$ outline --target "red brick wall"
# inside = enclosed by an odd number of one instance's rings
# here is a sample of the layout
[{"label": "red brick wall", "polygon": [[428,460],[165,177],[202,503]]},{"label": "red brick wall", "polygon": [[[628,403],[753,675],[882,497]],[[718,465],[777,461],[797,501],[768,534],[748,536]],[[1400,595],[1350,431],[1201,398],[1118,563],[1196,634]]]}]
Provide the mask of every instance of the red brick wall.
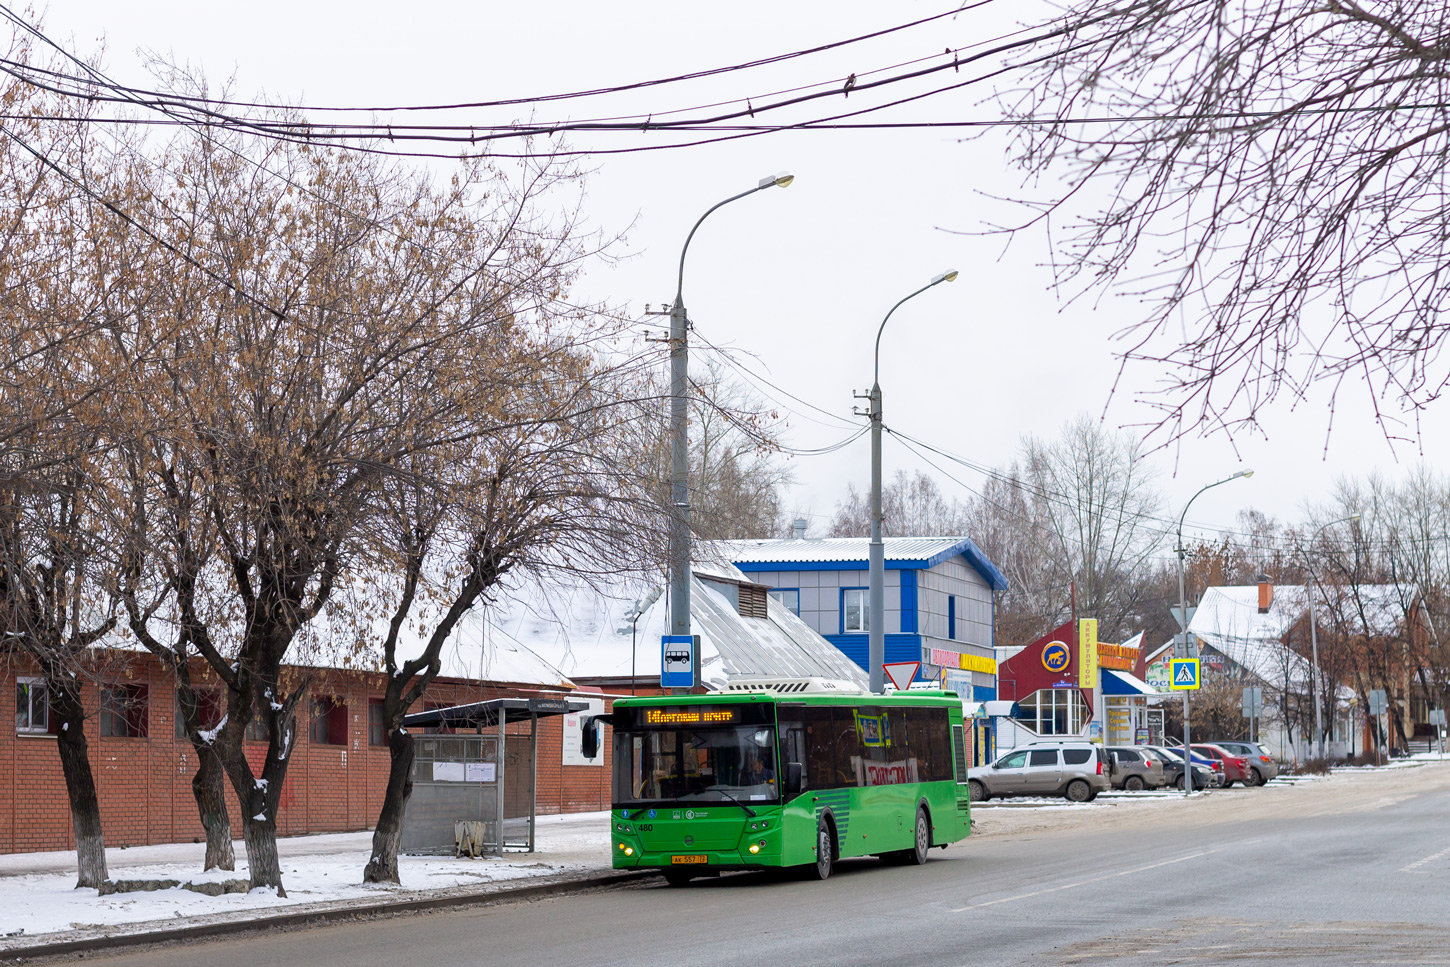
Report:
[{"label": "red brick wall", "polygon": [[[382,675],[314,670],[315,680],[297,710],[298,737],[282,792],[277,828],[282,835],[371,829],[381,804],[389,766],[388,749],[368,744],[368,699],[383,697]],[[150,655],[137,657],[128,667],[129,680],[148,684],[148,735],[144,738],[101,738],[98,685],[85,686],[86,733],[101,806],[104,836],[108,847],[202,840],[204,835],[190,787],[196,756],[187,738],[176,738],[174,680]],[[0,853],[74,849],[69,807],[54,736],[18,734],[9,715],[0,735]],[[537,810],[540,814],[601,810],[610,807],[608,753],[603,766],[561,766],[563,717],[539,721]],[[435,682],[419,705],[450,705],[535,693],[528,688],[445,680]],[[313,744],[309,732],[312,694],[333,696],[347,703],[348,740],[345,745]],[[13,703],[16,677],[27,671],[11,666],[0,672],[0,696]],[[240,838],[242,816],[230,791],[228,797],[234,836]],[[266,747],[249,742],[248,752],[258,764]]]}]

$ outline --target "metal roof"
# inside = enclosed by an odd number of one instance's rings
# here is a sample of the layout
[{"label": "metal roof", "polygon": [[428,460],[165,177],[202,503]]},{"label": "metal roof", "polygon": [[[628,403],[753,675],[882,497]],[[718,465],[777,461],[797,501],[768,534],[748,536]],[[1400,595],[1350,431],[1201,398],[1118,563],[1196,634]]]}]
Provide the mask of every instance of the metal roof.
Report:
[{"label": "metal roof", "polygon": [[[744,571],[769,570],[762,565],[834,564],[856,568],[866,568],[870,543],[869,538],[843,538],[738,540],[714,542],[718,552]],[[1006,590],[1007,584],[1005,576],[970,539],[958,536],[936,537],[883,537],[884,556],[888,566],[897,569],[915,569],[928,568],[957,555],[962,555],[995,590]]]},{"label": "metal roof", "polygon": [[[866,674],[848,657],[816,632],[781,602],[767,597],[767,618],[742,617],[729,601],[697,577],[692,580],[691,617],[693,630],[715,648],[726,681],[735,678],[826,678],[850,682],[860,687],[867,682]],[[711,678],[706,669],[702,669],[702,678]]]},{"label": "metal roof", "polygon": [[532,716],[545,717],[586,710],[590,707],[587,702],[575,701],[559,698],[500,698],[488,701],[435,709],[409,714],[403,718],[403,727],[420,727],[443,726],[453,728],[484,727],[497,727],[501,715],[505,724],[517,721],[528,721]]}]

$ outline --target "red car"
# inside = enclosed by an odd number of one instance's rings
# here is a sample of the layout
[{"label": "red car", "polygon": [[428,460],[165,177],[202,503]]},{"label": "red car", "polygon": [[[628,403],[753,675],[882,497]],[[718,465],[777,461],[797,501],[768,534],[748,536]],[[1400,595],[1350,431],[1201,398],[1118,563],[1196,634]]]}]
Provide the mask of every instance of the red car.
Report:
[{"label": "red car", "polygon": [[1193,744],[1192,749],[1197,754],[1221,763],[1223,767],[1222,788],[1229,788],[1236,782],[1244,782],[1248,786],[1250,777],[1248,759],[1236,755],[1216,745],[1206,744]]}]

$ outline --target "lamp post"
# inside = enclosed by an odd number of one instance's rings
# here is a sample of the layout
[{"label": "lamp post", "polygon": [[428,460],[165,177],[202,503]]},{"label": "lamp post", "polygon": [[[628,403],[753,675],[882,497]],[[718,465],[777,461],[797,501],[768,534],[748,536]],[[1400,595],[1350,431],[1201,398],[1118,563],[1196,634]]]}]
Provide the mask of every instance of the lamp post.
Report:
[{"label": "lamp post", "polygon": [[954,281],[959,273],[953,269],[937,275],[926,285],[903,298],[888,311],[879,328],[875,343],[873,375],[873,385],[868,396],[871,439],[871,532],[869,549],[868,664],[871,692],[878,694],[884,692],[884,547],[881,530],[882,475],[881,444],[882,416],[882,395],[879,383],[879,353],[881,336],[887,321],[902,304],[940,283]]},{"label": "lamp post", "polygon": [[[1317,757],[1322,760],[1324,755],[1321,700],[1318,691],[1320,676],[1317,647],[1317,624],[1314,609],[1314,572],[1308,555],[1300,543],[1299,547],[1310,581],[1306,589],[1308,601],[1308,614],[1311,632],[1311,695],[1315,710],[1315,717]],[[1358,521],[1362,515],[1355,514],[1326,523],[1316,530],[1311,543],[1330,527],[1340,523]]]},{"label": "lamp post", "polygon": [[[1239,478],[1251,477],[1255,471],[1250,469],[1237,472],[1229,477],[1204,486],[1193,495],[1185,506],[1179,520],[1176,533],[1181,632],[1186,652],[1188,637],[1188,625],[1184,573],[1185,550],[1182,538],[1182,528],[1189,508],[1195,499],[1207,490]],[[1191,795],[1193,785],[1192,756],[1190,741],[1189,710],[1189,690],[1183,690],[1183,725],[1184,781],[1185,796]]]},{"label": "lamp post", "polygon": [[[724,199],[707,210],[697,221],[687,237],[681,252],[676,296],[670,312],[671,402],[670,424],[671,442],[671,496],[672,510],[669,540],[670,588],[670,635],[691,636],[690,599],[690,555],[688,473],[687,412],[688,351],[687,336],[687,314],[683,299],[683,276],[686,253],[696,231],[708,216],[725,205],[771,187],[788,187],[795,177],[787,172],[760,178],[757,186]],[[692,649],[692,671],[695,683],[699,682],[700,660],[698,649]]]}]

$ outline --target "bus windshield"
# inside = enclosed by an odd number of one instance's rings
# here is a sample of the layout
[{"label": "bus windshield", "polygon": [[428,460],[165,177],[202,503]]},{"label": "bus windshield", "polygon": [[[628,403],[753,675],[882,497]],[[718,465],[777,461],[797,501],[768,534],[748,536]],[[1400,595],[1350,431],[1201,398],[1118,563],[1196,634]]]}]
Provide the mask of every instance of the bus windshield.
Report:
[{"label": "bus windshield", "polygon": [[756,725],[718,728],[617,731],[615,750],[615,795],[618,803],[673,802],[778,802],[779,798],[775,752],[775,734],[772,728]]}]

